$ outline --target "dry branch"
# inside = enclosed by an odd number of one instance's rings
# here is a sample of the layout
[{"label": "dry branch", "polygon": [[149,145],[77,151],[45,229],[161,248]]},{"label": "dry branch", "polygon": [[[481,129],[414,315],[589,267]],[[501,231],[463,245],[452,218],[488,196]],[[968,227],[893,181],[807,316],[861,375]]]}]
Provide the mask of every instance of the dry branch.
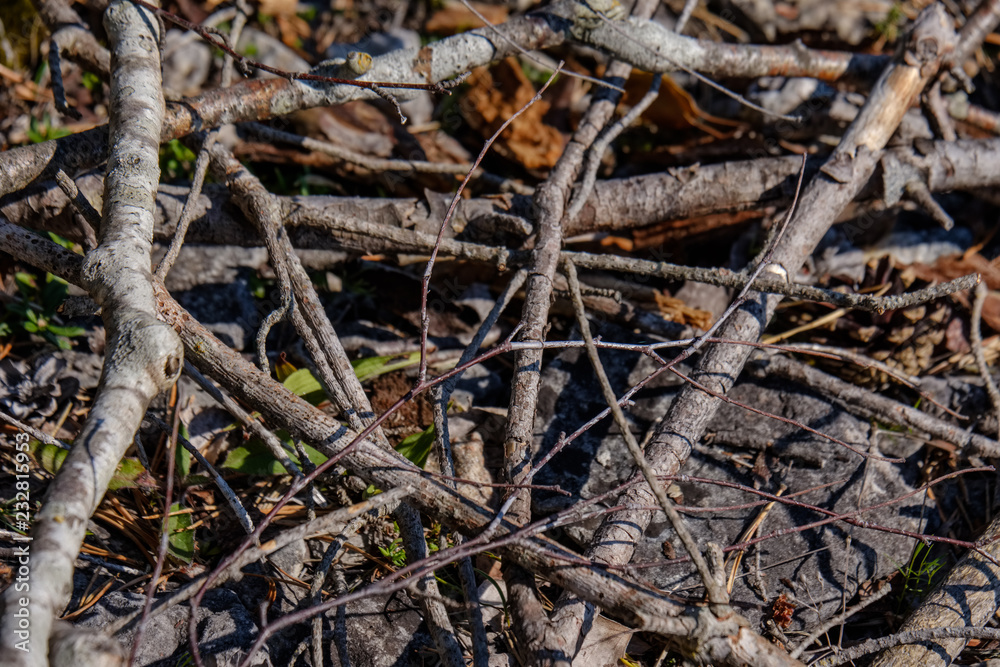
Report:
[{"label": "dry branch", "polygon": [[[101,381],[85,425],[51,485],[34,527],[29,585],[33,651],[14,650],[16,623],[12,614],[3,614],[0,644],[12,665],[44,665],[52,621],[70,598],[76,557],[90,516],[96,509],[119,462],[131,443],[151,399],[176,381],[183,365],[183,353],[177,334],[157,319],[150,264],[153,223],[154,195],[159,178],[158,146],[163,113],[157,21],[125,0],[115,0],[104,15],[114,57],[110,112],[110,133],[114,140],[109,162],[98,247],[87,255],[78,280],[102,308],[108,341]],[[8,609],[14,609],[18,598],[13,587],[6,591],[3,600]]]},{"label": "dry branch", "polygon": [[[940,4],[927,8],[915,24],[904,52],[884,71],[867,102],[820,173],[814,178],[803,195],[799,209],[773,253],[773,263],[788,277],[793,276],[842,210],[856,196],[876,166],[876,159],[912,102],[936,72],[942,58],[953,50],[955,37],[948,15]],[[676,474],[702,435],[707,424],[720,402],[688,383],[674,399],[647,446],[646,455],[659,474]],[[647,510],[629,509],[605,517],[586,554],[593,560],[622,565],[627,563],[653,515]],[[716,345],[709,348],[690,377],[701,385],[709,385],[719,395],[724,395],[734,384],[750,352],[749,347]],[[781,298],[756,294],[730,320],[718,335],[726,339],[756,342]],[[624,493],[618,503],[628,507],[648,507],[656,503],[647,487],[636,485]],[[562,612],[567,633],[581,627],[590,610],[575,606]]]},{"label": "dry branch", "polygon": [[[801,665],[749,629],[736,615],[722,621],[698,606],[689,608],[631,580],[585,562],[555,542],[538,536],[516,540],[501,550],[505,557],[518,565],[576,593],[582,599],[597,603],[639,628],[664,635],[687,654],[720,663],[761,665]],[[342,455],[358,434],[296,396],[259,371],[209,333],[171,298],[162,287],[156,288],[160,315],[178,331],[190,361],[240,400],[260,407],[265,419],[308,441],[329,456]],[[412,489],[412,501],[430,516],[470,537],[480,534],[495,517],[491,511],[420,470],[394,452],[387,451],[367,439],[356,442],[344,458],[344,463],[367,481],[383,489],[402,487]],[[81,258],[47,241],[26,243],[32,236],[21,228],[0,219],[0,247],[25,262],[54,273],[75,284],[80,280]],[[494,540],[512,536],[517,528],[507,521],[499,521]]]},{"label": "dry branch", "polygon": [[[523,49],[533,50],[560,45],[574,28],[578,3],[573,0],[562,0],[549,8],[490,27],[457,35],[418,49],[401,49],[373,59],[371,69],[357,80],[423,84],[444,82],[479,66],[498,61]],[[352,85],[315,86],[280,78],[248,81],[167,106],[161,141],[170,141],[195,131],[211,129],[227,123],[264,120],[302,109],[370,98],[375,93]],[[727,46],[679,37],[694,56],[685,61],[687,67],[709,66],[706,72],[713,76],[764,76],[777,74],[807,76],[833,80],[847,76],[869,81],[884,63],[885,58],[787,47],[739,47],[742,51],[729,53]],[[0,197],[21,189],[35,180],[50,180],[58,167],[74,174],[99,162],[107,144],[107,127],[101,127],[74,135],[0,153]],[[623,41],[620,34],[609,29],[614,38],[600,45],[634,66],[642,68],[651,61],[647,48]],[[677,69],[661,59],[659,71]],[[656,24],[646,22],[647,29],[658,33]],[[407,100],[405,91],[399,91],[398,99]],[[578,35],[591,39],[591,32]]]}]

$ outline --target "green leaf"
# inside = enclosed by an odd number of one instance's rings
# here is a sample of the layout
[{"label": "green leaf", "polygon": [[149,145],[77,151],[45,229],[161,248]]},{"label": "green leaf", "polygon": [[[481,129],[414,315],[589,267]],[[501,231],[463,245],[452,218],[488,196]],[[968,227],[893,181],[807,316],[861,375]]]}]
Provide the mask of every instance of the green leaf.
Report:
[{"label": "green leaf", "polygon": [[85,334],[85,329],[74,326],[66,326],[49,324],[46,328],[49,331],[57,335],[69,338],[79,336]]},{"label": "green leaf", "polygon": [[140,461],[136,458],[126,458],[121,461],[108,486],[109,490],[117,490],[125,488],[139,488],[152,489],[158,486],[156,481],[142,465]]},{"label": "green leaf", "polygon": [[[143,467],[137,458],[128,457],[123,459],[118,465],[108,486],[109,490],[117,490],[125,488],[156,488],[158,485],[156,481]],[[33,441],[30,445],[30,451],[38,463],[50,474],[55,474],[60,468],[69,452],[58,446]]]},{"label": "green leaf", "polygon": [[286,473],[285,469],[273,456],[262,443],[252,441],[245,445],[234,448],[228,452],[222,468],[249,475],[276,475]]},{"label": "green leaf", "polygon": [[172,514],[182,509],[179,503],[174,503],[170,508],[171,516],[168,517],[168,550],[171,555],[189,564],[192,562],[194,554],[194,530],[189,530],[192,520],[190,513],[178,514]]},{"label": "green leaf", "polygon": [[408,436],[396,446],[395,450],[404,456],[420,468],[424,467],[434,442],[435,436],[434,426],[432,425],[424,431]]},{"label": "green leaf", "polygon": [[37,288],[37,279],[35,275],[24,272],[15,272],[15,280],[19,288],[29,290],[29,293],[34,292]]},{"label": "green leaf", "polygon": [[[176,471],[180,479],[184,479],[189,476],[191,467],[191,461],[193,456],[189,450],[178,443],[176,447],[175,461]],[[186,437],[185,433],[182,437]]]},{"label": "green leaf", "polygon": [[355,360],[351,362],[354,371],[361,383],[378,376],[384,374],[409,367],[418,364],[420,359],[419,350],[401,355],[378,356]]},{"label": "green leaf", "polygon": [[92,92],[100,87],[101,81],[98,76],[88,71],[84,71],[82,77],[82,84],[87,90]]},{"label": "green leaf", "polygon": [[41,466],[48,472],[53,475],[58,471],[69,452],[57,446],[38,442],[33,440],[30,446],[30,451]]},{"label": "green leaf", "polygon": [[[235,448],[229,451],[222,467],[230,470],[249,475],[281,475],[287,473],[283,465],[273,456],[268,448],[259,440],[255,438],[250,440],[247,444]],[[304,444],[304,448],[309,459],[314,465],[319,465],[326,461],[327,457],[312,447]],[[291,460],[297,464],[301,464],[298,457],[291,453],[286,452]]]},{"label": "green leaf", "polygon": [[326,400],[326,396],[321,385],[308,368],[302,368],[293,372],[283,380],[283,385],[290,391],[315,406]]}]

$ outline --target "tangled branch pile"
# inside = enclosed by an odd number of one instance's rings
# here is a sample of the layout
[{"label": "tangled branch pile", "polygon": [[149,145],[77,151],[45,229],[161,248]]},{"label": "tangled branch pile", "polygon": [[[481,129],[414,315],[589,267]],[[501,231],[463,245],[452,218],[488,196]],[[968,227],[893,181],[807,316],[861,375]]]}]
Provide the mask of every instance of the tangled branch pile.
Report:
[{"label": "tangled branch pile", "polygon": [[293,664],[598,665],[677,662],[762,666],[872,659],[878,664],[947,664],[997,640],[998,522],[993,520],[999,396],[990,376],[1000,329],[1000,275],[991,261],[1000,171],[995,62],[1000,2],[902,4],[860,11],[854,3],[671,3],[607,0],[501,3],[295,2],[183,2],[31,0],[47,33],[47,79],[24,77],[10,61],[0,167],[0,247],[5,284],[0,369],[4,584],[0,645],[4,665]]}]

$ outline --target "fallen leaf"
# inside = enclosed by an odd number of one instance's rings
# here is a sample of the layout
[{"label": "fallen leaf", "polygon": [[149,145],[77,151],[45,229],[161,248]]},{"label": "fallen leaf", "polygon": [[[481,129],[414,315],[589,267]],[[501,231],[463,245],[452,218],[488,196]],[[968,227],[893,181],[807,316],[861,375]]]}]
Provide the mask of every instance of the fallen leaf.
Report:
[{"label": "fallen leaf", "polygon": [[[463,115],[468,123],[485,138],[490,136],[508,119],[530,101],[535,94],[535,88],[525,75],[516,59],[509,58],[490,69],[482,68],[475,71],[469,81],[471,87],[462,103]],[[510,124],[494,145],[497,152],[506,158],[519,161],[528,170],[552,168],[562,153],[565,139],[555,128],[544,123],[543,118],[551,105],[541,98]]]},{"label": "fallen leaf", "polygon": [[[724,138],[724,134],[709,124],[735,128],[744,125],[739,122],[714,116],[700,109],[694,99],[668,75],[664,75],[659,94],[653,104],[642,114],[642,118],[660,128],[675,129],[685,129],[696,127],[718,139]],[[653,75],[635,70],[626,84],[626,102],[631,105],[643,98],[650,87]]]},{"label": "fallen leaf", "polygon": [[682,325],[689,324],[704,331],[710,327],[712,322],[712,316],[710,312],[690,307],[684,301],[668,296],[655,289],[654,296],[661,315],[668,320]]},{"label": "fallen leaf", "polygon": [[[1000,331],[1000,297],[995,292],[1000,289],[1000,267],[977,252],[968,252],[939,258],[933,265],[915,263],[905,268],[904,275],[915,277],[928,282],[941,283],[973,273],[979,273],[991,291],[984,304],[982,320],[995,331]],[[953,298],[967,308],[971,308],[972,302],[970,293],[966,291],[953,294]]]}]

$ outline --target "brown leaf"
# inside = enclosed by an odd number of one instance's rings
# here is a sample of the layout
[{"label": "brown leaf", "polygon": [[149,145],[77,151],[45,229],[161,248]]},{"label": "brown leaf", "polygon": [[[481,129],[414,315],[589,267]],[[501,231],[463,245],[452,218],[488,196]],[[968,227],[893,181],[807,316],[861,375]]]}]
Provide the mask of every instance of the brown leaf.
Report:
[{"label": "brown leaf", "polygon": [[[693,98],[668,75],[664,75],[659,94],[655,102],[642,114],[642,118],[662,128],[671,129],[685,129],[696,127],[717,138],[722,138],[723,134],[718,130],[710,126],[709,123],[729,127],[741,127],[741,123],[727,119],[716,117],[701,110]],[[626,85],[626,101],[630,104],[635,104],[646,94],[652,81],[652,75],[634,70]]]},{"label": "brown leaf", "polygon": [[[477,69],[470,78],[471,89],[462,104],[463,114],[467,122],[485,138],[490,136],[509,118],[531,100],[535,93],[535,88],[522,71],[516,59],[509,58],[490,69]],[[510,125],[493,146],[498,153],[507,158],[519,161],[528,170],[551,168],[562,154],[565,138],[553,127],[544,123],[543,118],[551,106],[544,100],[538,100]]]},{"label": "brown leaf", "polygon": [[[995,331],[1000,331],[1000,298],[993,292],[1000,289],[1000,269],[995,262],[988,260],[977,252],[968,252],[941,258],[931,266],[917,263],[907,267],[906,273],[928,282],[944,282],[973,273],[979,273],[991,291],[985,301],[982,317],[983,321]],[[969,292],[961,292],[953,295],[954,299],[971,309],[971,298]]]},{"label": "brown leaf", "polygon": [[654,296],[661,315],[666,319],[681,324],[688,324],[705,331],[711,326],[712,316],[710,312],[690,307],[683,301],[666,295],[656,290]]}]

